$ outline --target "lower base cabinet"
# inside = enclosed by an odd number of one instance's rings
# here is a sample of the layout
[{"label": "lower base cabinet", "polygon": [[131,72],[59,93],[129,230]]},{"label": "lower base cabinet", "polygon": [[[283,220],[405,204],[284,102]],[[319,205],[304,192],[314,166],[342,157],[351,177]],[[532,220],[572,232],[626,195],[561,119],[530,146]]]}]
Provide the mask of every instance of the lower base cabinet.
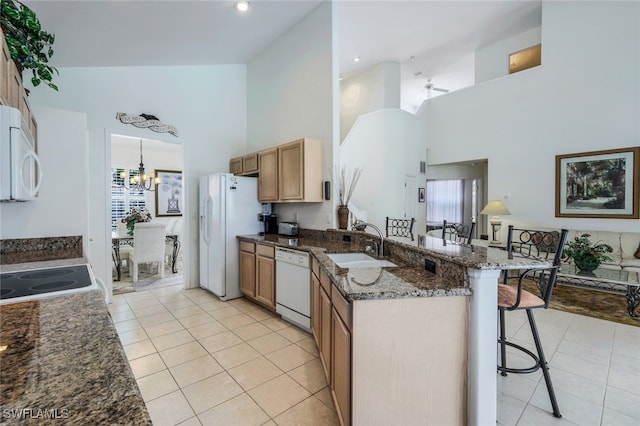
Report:
[{"label": "lower base cabinet", "polygon": [[337,414],[342,425],[347,425],[351,424],[351,335],[350,331],[340,317],[336,309],[332,309],[331,324],[332,343],[331,356],[332,371],[330,388]]},{"label": "lower base cabinet", "polygon": [[[455,426],[467,424],[467,382],[469,301],[467,296],[401,298],[347,301],[333,284],[327,281],[330,277],[316,266],[312,258],[312,328],[340,425],[407,424],[443,424]],[[325,291],[328,282],[329,292]]]},{"label": "lower base cabinet", "polygon": [[276,301],[275,273],[275,250],[273,246],[261,244],[248,243],[243,241],[240,246],[240,288],[242,293],[248,298],[258,303],[275,312]]}]

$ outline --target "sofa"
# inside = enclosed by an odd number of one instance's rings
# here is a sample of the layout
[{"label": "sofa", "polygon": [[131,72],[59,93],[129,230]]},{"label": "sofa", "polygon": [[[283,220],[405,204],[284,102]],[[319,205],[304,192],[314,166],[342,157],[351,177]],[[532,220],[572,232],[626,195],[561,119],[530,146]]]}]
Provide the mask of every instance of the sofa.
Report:
[{"label": "sofa", "polygon": [[[600,267],[608,269],[623,270],[636,273],[640,272],[640,253],[638,250],[640,247],[640,232],[622,232],[582,230],[576,231],[569,231],[568,242],[583,234],[590,234],[589,240],[593,243],[605,243],[609,245],[613,248],[613,252],[608,254],[613,260],[609,262],[602,263]],[[638,257],[635,257],[636,253],[638,253]]]},{"label": "sofa", "polygon": [[[640,270],[640,232],[625,232],[603,231],[581,230],[569,230],[567,238],[567,242],[571,241],[583,234],[590,234],[589,240],[594,244],[599,242],[608,244],[613,248],[613,252],[608,254],[613,260],[600,265],[601,268],[628,271],[629,273],[629,281],[634,283],[639,282]],[[531,225],[522,227],[544,231],[558,230]],[[441,229],[427,232],[427,234],[436,237],[441,237],[442,233]],[[502,226],[501,239],[506,244],[507,231],[506,226]],[[472,244],[482,245],[486,246],[489,242],[485,240],[477,240],[473,239]]]}]

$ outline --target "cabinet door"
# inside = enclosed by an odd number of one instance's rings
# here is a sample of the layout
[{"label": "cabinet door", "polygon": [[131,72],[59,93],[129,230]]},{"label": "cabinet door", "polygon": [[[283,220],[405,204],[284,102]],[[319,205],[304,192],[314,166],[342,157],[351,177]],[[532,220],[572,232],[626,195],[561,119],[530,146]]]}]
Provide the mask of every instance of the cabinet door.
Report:
[{"label": "cabinet door", "polygon": [[230,160],[229,165],[229,172],[235,175],[237,175],[242,174],[243,170],[243,166],[242,157],[238,157]]},{"label": "cabinet door", "polygon": [[259,169],[260,171],[258,180],[259,184],[259,190],[258,197],[260,202],[269,202],[278,200],[278,148],[272,148],[259,152]]},{"label": "cabinet door", "polygon": [[330,386],[332,396],[340,421],[342,425],[351,425],[351,335],[349,330],[343,322],[335,309],[333,309],[331,322],[332,332],[332,376]]},{"label": "cabinet door", "polygon": [[320,348],[321,346],[321,300],[320,292],[321,290],[320,282],[316,274],[312,273],[311,276],[312,300],[312,304],[311,321],[312,330],[317,347]]},{"label": "cabinet door", "polygon": [[321,287],[320,291],[321,305],[321,327],[320,340],[321,338],[320,347],[320,357],[327,381],[330,385],[331,379],[331,327],[332,329],[331,320],[331,311],[332,307],[330,298],[325,291]]},{"label": "cabinet door", "polygon": [[21,99],[23,90],[22,81],[20,74],[14,62],[10,60],[9,67],[9,88],[9,106],[16,108],[20,108]]},{"label": "cabinet door", "polygon": [[12,61],[10,55],[5,39],[2,36],[2,54],[0,58],[0,105],[9,105],[9,76],[10,72],[9,68]]},{"label": "cabinet door", "polygon": [[258,153],[252,153],[242,157],[242,166],[243,174],[247,174],[256,173],[259,171],[258,164]]},{"label": "cabinet door", "polygon": [[284,201],[293,200],[304,200],[304,139],[278,146],[279,159],[279,198]]},{"label": "cabinet door", "polygon": [[256,267],[257,271],[256,278],[256,290],[255,299],[270,307],[276,307],[275,298],[275,259],[258,255],[256,258]]},{"label": "cabinet door", "polygon": [[255,297],[256,281],[256,264],[255,255],[252,253],[240,251],[240,288],[242,293],[250,297]]}]

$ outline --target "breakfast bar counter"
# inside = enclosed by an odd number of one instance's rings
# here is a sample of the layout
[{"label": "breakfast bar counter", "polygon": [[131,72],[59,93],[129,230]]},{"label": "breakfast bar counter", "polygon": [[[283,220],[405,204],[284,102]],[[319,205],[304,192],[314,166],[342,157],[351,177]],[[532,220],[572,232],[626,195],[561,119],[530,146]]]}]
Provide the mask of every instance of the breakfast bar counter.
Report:
[{"label": "breakfast bar counter", "polygon": [[0,306],[0,394],[1,400],[0,423],[40,424],[113,424],[122,421],[134,425],[150,425],[151,421],[100,291],[95,290]]}]

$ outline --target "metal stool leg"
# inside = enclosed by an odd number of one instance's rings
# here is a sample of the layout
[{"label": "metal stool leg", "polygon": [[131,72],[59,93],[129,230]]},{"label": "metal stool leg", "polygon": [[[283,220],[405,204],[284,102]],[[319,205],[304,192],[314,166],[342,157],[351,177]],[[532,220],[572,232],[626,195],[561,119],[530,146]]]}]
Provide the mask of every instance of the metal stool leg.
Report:
[{"label": "metal stool leg", "polygon": [[[505,331],[505,314],[504,309],[499,309],[500,336],[499,339],[501,354],[501,367],[506,368],[506,349],[505,338],[506,340]],[[507,376],[506,371],[501,371],[501,376]]]},{"label": "metal stool leg", "polygon": [[533,314],[530,309],[526,309],[534,341],[538,354],[540,366],[542,370],[552,406],[554,416],[558,418],[562,417],[560,412],[551,380],[547,363],[542,346]]}]

